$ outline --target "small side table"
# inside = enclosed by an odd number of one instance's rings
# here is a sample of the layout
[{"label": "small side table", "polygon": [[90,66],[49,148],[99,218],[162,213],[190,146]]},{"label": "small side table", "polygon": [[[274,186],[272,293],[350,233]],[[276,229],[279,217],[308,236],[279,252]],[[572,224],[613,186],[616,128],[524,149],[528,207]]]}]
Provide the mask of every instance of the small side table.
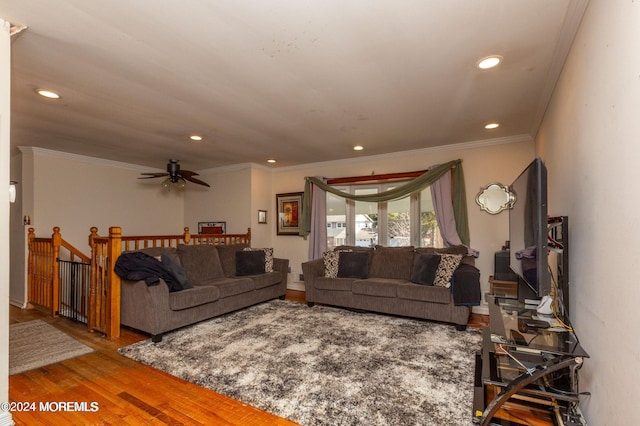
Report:
[{"label": "small side table", "polygon": [[498,280],[494,279],[494,275],[489,277],[490,289],[490,294],[498,297],[507,298],[518,298],[518,285],[517,281],[510,281]]}]

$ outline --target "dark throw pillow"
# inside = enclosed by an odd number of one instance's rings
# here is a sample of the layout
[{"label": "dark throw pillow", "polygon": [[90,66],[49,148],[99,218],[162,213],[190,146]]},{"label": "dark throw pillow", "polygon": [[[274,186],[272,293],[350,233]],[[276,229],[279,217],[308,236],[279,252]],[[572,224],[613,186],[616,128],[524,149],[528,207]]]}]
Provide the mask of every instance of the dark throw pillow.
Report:
[{"label": "dark throw pillow", "polygon": [[258,275],[265,273],[265,251],[261,250],[254,250],[250,251],[240,251],[236,252],[236,276]]},{"label": "dark throw pillow", "polygon": [[181,285],[183,289],[193,288],[193,286],[189,280],[184,269],[171,255],[164,253],[160,255],[162,264],[167,268],[167,270],[173,274]]},{"label": "dark throw pillow", "polygon": [[422,253],[416,256],[413,267],[411,277],[411,282],[423,285],[433,285],[441,258],[440,255],[426,253]]},{"label": "dark throw pillow", "polygon": [[362,251],[360,252],[355,251],[351,252],[339,252],[339,257],[337,277],[342,278],[351,278],[364,279],[368,278],[369,260],[369,253]]}]

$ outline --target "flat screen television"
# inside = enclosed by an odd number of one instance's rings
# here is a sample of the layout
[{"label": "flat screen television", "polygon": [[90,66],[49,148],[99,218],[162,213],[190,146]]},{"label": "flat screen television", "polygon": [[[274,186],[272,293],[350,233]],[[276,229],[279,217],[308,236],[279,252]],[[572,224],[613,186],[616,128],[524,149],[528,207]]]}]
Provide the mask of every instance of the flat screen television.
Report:
[{"label": "flat screen television", "polygon": [[540,158],[536,158],[511,184],[510,189],[515,196],[515,201],[509,211],[510,265],[511,270],[518,276],[518,299],[522,301],[526,299],[538,299],[551,294],[551,280],[549,269],[547,245],[548,231],[547,198],[547,174],[546,167]]}]

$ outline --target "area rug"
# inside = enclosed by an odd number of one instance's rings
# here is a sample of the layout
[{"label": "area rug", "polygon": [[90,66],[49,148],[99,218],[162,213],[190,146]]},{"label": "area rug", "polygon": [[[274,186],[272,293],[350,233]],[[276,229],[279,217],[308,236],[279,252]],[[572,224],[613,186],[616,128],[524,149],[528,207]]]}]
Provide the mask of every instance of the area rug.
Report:
[{"label": "area rug", "polygon": [[471,425],[472,412],[474,355],[480,347],[480,332],[476,330],[456,331],[455,326],[321,306],[310,308],[301,303],[275,300],[207,321],[165,335],[161,343],[153,344],[149,339],[120,349],[121,354],[181,378],[303,425]]},{"label": "area rug", "polygon": [[9,374],[12,375],[24,372],[93,352],[93,349],[76,340],[53,326],[41,320],[34,320],[10,325],[9,342]]}]

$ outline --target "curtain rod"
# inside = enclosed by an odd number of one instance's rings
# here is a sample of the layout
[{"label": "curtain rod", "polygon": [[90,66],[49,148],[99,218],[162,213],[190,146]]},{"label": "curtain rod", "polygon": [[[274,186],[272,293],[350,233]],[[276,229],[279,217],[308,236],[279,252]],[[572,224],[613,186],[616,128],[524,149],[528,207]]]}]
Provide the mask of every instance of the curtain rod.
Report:
[{"label": "curtain rod", "polygon": [[372,181],[376,181],[398,179],[414,178],[423,174],[429,170],[421,170],[423,171],[418,171],[398,173],[394,173],[375,175],[360,176],[350,177],[344,177],[327,179],[327,184],[332,185],[336,185],[340,184],[361,182]]}]

